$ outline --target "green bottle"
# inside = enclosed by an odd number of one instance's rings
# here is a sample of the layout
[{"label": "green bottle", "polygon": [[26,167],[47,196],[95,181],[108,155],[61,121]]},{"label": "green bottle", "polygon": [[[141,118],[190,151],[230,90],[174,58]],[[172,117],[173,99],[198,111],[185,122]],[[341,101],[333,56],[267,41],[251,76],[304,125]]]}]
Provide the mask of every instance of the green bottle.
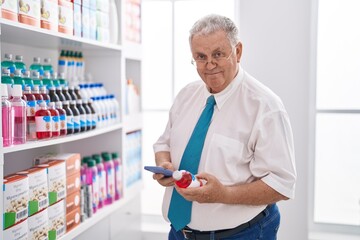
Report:
[{"label": "green bottle", "polygon": [[49,58],[44,58],[44,62],[43,67],[44,72],[47,71],[51,72],[49,73],[52,74],[53,72],[53,66],[51,64],[51,59]]},{"label": "green bottle", "polygon": [[14,62],[16,69],[20,69],[22,74],[24,74],[26,70],[26,66],[24,62],[23,61],[23,56],[21,55],[16,55],[15,58],[15,62]]},{"label": "green bottle", "polygon": [[22,76],[21,69],[16,69],[15,72],[13,79],[14,81],[14,85],[20,85],[22,86],[22,90],[24,90],[25,84],[24,80]]},{"label": "green bottle", "polygon": [[40,88],[43,84],[42,80],[40,78],[40,73],[37,71],[31,71],[31,76],[34,86],[37,85],[39,88],[40,90]]},{"label": "green bottle", "polygon": [[33,59],[33,63],[31,64],[29,69],[30,69],[31,72],[38,72],[39,74],[39,78],[43,76],[44,72],[42,65],[40,64],[41,60],[40,62],[40,57],[34,57]]},{"label": "green bottle", "polygon": [[4,58],[4,59],[1,63],[2,69],[5,68],[5,69],[9,69],[10,71],[10,76],[13,76],[14,73],[16,68],[14,63],[12,59],[12,54],[5,53]]},{"label": "green bottle", "polygon": [[30,76],[30,71],[28,70],[26,70],[24,74],[23,72],[23,78],[25,85],[25,86],[29,86],[32,89],[34,85],[34,83]]}]

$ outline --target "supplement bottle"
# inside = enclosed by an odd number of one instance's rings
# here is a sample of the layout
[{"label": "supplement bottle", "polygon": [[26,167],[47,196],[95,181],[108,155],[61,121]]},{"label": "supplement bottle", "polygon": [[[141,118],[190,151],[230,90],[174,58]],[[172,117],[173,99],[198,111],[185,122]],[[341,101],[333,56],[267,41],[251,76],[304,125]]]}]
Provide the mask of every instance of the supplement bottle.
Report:
[{"label": "supplement bottle", "polygon": [[70,101],[70,108],[73,113],[73,117],[74,117],[73,119],[74,133],[79,133],[80,131],[80,113],[76,106],[76,100],[72,100],[74,101]]},{"label": "supplement bottle", "polygon": [[25,86],[24,92],[23,94],[26,98],[26,102],[27,104],[26,109],[27,127],[26,125],[27,140],[35,140],[37,139],[36,135],[35,112],[36,114],[37,105],[35,96],[31,93],[31,89],[30,86]]},{"label": "supplement bottle", "polygon": [[55,107],[55,103],[54,102],[50,102],[48,106],[48,110],[50,111],[51,115],[51,129],[52,137],[56,137],[60,136],[60,130],[59,117],[59,113],[56,109]]},{"label": "supplement bottle", "polygon": [[66,123],[67,135],[75,133],[74,132],[74,118],[73,113],[70,108],[69,105],[69,101],[64,101],[63,104],[63,109],[65,110],[66,114],[67,121]]},{"label": "supplement bottle", "polygon": [[99,183],[99,208],[101,208],[104,204],[104,202],[106,198],[106,175],[103,163],[102,162],[101,156],[99,154],[95,154],[91,157],[96,161],[96,165],[98,173]]},{"label": "supplement bottle", "polygon": [[48,111],[45,102],[41,102],[40,107],[40,109],[36,112],[35,116],[36,128],[36,135],[38,139],[47,139],[52,137],[51,124],[51,114],[49,110]]},{"label": "supplement bottle", "polygon": [[110,204],[114,201],[115,195],[115,174],[114,167],[111,156],[109,153],[105,152],[103,152],[102,155],[104,162],[104,166],[106,174],[106,183],[107,195],[105,201],[105,205],[109,205]]},{"label": "supplement bottle", "polygon": [[22,98],[22,90],[20,85],[14,85],[12,89],[12,97],[14,97],[10,100],[14,115],[13,126],[13,141],[12,139],[13,144],[24,144],[26,141],[26,103]]},{"label": "supplement bottle", "polygon": [[26,66],[24,62],[23,61],[23,56],[21,55],[16,55],[15,58],[15,63],[14,61],[15,67],[15,68],[20,70],[23,75],[26,71]]},{"label": "supplement bottle", "polygon": [[80,116],[80,132],[83,132],[87,130],[87,125],[86,127],[87,119],[87,118],[85,110],[82,105],[82,101],[83,100],[80,99],[76,100],[76,108],[78,109]]},{"label": "supplement bottle", "polygon": [[92,186],[92,197],[93,201],[92,203],[93,213],[96,213],[98,207],[99,201],[99,187],[98,174],[95,160],[91,159],[90,159],[88,160],[87,160],[86,179],[86,184],[90,186]]},{"label": "supplement bottle", "polygon": [[177,170],[173,172],[173,177],[175,181],[175,184],[181,188],[195,187],[199,187],[203,186],[206,182],[202,180],[197,179],[196,176],[195,176],[189,172],[184,170]]},{"label": "supplement bottle", "polygon": [[[5,53],[4,58],[4,59],[1,63],[2,70],[3,69],[9,69],[9,72],[11,76],[14,74],[16,67],[13,61],[13,55],[11,54]],[[9,95],[9,92],[8,93]]]},{"label": "supplement bottle", "polygon": [[29,68],[31,72],[37,72],[39,73],[39,77],[42,77],[44,73],[43,66],[42,68],[40,57],[34,57],[33,59],[33,63],[31,64]]},{"label": "supplement bottle", "polygon": [[120,158],[118,153],[116,152],[114,152],[110,155],[112,155],[112,160],[114,165],[115,173],[115,200],[119,200],[122,196],[123,183],[122,170],[122,163],[121,158]]},{"label": "supplement bottle", "polygon": [[62,102],[56,102],[55,105],[56,109],[59,113],[59,117],[60,131],[60,136],[65,136],[67,133],[67,114],[65,110],[63,108]]},{"label": "supplement bottle", "polygon": [[3,84],[1,84],[1,90],[2,110],[2,129],[3,147],[6,147],[12,145],[13,133],[12,123],[13,115],[11,104],[8,100],[8,94],[6,86]]}]

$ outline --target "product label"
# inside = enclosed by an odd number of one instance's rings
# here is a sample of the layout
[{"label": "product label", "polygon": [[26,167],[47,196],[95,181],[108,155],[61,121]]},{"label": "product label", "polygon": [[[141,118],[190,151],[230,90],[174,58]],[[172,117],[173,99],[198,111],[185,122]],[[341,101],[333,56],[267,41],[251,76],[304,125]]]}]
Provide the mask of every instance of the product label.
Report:
[{"label": "product label", "polygon": [[115,175],[116,177],[116,191],[120,194],[122,191],[122,180],[121,165],[117,165],[115,169],[116,173]]},{"label": "product label", "polygon": [[80,127],[86,127],[86,115],[85,114],[81,114],[80,117]]},{"label": "product label", "polygon": [[100,193],[99,196],[100,200],[103,201],[106,199],[106,178],[105,174],[106,175],[104,170],[100,171],[99,172],[99,189],[100,187],[99,192]]},{"label": "product label", "polygon": [[27,101],[26,113],[27,117],[35,116],[36,108],[36,101]]},{"label": "product label", "polygon": [[58,132],[60,129],[59,120],[59,116],[53,116],[51,117],[52,121],[52,127],[51,131],[56,132]]},{"label": "product label", "polygon": [[6,10],[10,11],[14,13],[17,13],[18,12],[17,5],[17,1],[15,0],[7,0],[9,1],[4,0],[6,1],[1,1],[1,6],[2,10]]},{"label": "product label", "polygon": [[80,116],[74,116],[74,120],[73,123],[74,129],[80,129]]},{"label": "product label", "polygon": [[20,1],[19,2],[19,14],[28,15],[26,16],[32,17],[36,19],[40,19],[40,0],[22,0]]},{"label": "product label", "polygon": [[51,131],[52,128],[51,123],[51,117],[49,116],[39,116],[35,117],[36,128],[36,132],[47,132]]},{"label": "product label", "polygon": [[28,233],[29,239],[40,240],[47,240],[48,238],[48,209],[44,209],[44,210],[28,218],[28,223],[29,231]]},{"label": "product label", "polygon": [[64,114],[63,114],[59,116],[60,124],[60,128],[61,130],[65,130],[67,128],[66,123],[67,125],[67,116]]},{"label": "product label", "polygon": [[72,116],[68,116],[70,117],[67,117],[66,125],[68,129],[70,129],[74,128],[74,117]]},{"label": "product label", "polygon": [[93,200],[93,208],[96,208],[98,206],[99,200],[99,184],[98,175],[96,174],[92,174],[92,184]]},{"label": "product label", "polygon": [[4,239],[19,240],[28,240],[28,221],[27,219],[12,227],[5,230],[4,229],[3,235]]},{"label": "product label", "polygon": [[107,198],[113,198],[115,195],[115,179],[114,172],[112,168],[108,168],[107,171]]},{"label": "product label", "polygon": [[56,239],[65,234],[66,227],[65,220],[65,202],[66,201],[62,200],[55,204],[48,207],[49,225],[49,240]]}]

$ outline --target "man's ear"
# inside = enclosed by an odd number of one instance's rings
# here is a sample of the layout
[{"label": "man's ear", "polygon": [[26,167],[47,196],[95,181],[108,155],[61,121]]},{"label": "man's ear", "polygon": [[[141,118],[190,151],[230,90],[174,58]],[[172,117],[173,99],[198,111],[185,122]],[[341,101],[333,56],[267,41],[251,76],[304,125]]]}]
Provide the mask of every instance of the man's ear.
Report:
[{"label": "man's ear", "polygon": [[236,50],[237,62],[241,62],[240,61],[242,54],[242,43],[240,42],[235,46]]}]

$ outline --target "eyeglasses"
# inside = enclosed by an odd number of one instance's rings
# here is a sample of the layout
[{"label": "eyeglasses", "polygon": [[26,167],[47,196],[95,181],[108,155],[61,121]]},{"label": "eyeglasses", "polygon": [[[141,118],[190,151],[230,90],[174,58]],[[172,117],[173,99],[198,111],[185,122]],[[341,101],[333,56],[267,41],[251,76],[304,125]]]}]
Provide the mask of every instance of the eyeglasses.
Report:
[{"label": "eyeglasses", "polygon": [[209,62],[207,55],[199,54],[196,58],[191,60],[191,64],[200,69],[203,68],[209,63],[220,65],[224,64],[225,62],[229,60],[234,51],[235,47],[233,47],[230,54],[227,57],[225,53],[226,52],[218,51],[217,51],[211,54],[211,58]]}]

